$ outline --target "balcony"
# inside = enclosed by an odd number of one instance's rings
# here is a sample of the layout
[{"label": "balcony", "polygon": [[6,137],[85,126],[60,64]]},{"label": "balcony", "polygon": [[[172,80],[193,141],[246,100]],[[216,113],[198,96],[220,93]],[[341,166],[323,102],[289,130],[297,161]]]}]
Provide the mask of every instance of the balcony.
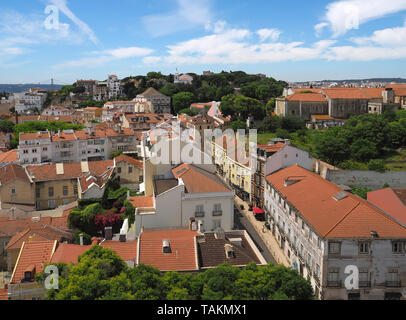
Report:
[{"label": "balcony", "polygon": [[401,287],[401,281],[397,280],[399,281],[386,281],[385,284],[386,287],[398,288]]},{"label": "balcony", "polygon": [[362,288],[370,288],[371,286],[371,281],[359,281],[359,287]]},{"label": "balcony", "polygon": [[327,281],[327,285],[328,287],[341,288],[342,285],[340,280],[336,280],[338,281]]},{"label": "balcony", "polygon": [[217,211],[213,211],[212,214],[214,216],[222,216],[223,213],[222,210],[215,210]]},{"label": "balcony", "polygon": [[195,212],[195,217],[204,217],[205,215],[205,213],[203,212]]}]

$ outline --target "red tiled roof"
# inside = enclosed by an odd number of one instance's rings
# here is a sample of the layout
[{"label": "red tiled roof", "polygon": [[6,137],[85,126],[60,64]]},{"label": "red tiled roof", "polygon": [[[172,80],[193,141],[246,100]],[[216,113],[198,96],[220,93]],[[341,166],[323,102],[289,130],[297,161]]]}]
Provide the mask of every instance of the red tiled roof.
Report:
[{"label": "red tiled roof", "polygon": [[381,92],[385,90],[382,88],[361,88],[361,90],[365,92],[370,98],[377,99],[381,99],[383,98],[382,94],[383,93]]},{"label": "red tiled roof", "polygon": [[395,95],[398,96],[406,96],[406,88],[401,88],[393,90],[395,91]]},{"label": "red tiled roof", "polygon": [[35,133],[20,133],[19,139],[20,141],[33,140],[47,139],[51,139],[51,137],[50,132],[37,132]]},{"label": "red tiled roof", "polygon": [[326,102],[326,98],[320,93],[295,93],[286,97],[286,100],[290,101],[294,101],[313,102]]},{"label": "red tiled roof", "polygon": [[316,93],[320,93],[321,89],[322,88],[292,88],[290,89],[296,93],[301,93],[310,91]]},{"label": "red tiled roof", "polygon": [[[368,192],[367,196],[367,200],[376,206],[392,216],[399,221],[406,224],[406,205],[399,196],[400,192],[390,188],[386,188],[384,189]],[[405,193],[406,193],[406,189],[402,189]]]},{"label": "red tiled roof", "polygon": [[51,259],[51,263],[55,263],[76,264],[78,263],[78,257],[80,256],[86,251],[92,248],[92,245],[80,245],[72,244],[60,243],[57,248]]},{"label": "red tiled roof", "polygon": [[153,208],[154,206],[154,201],[153,197],[130,197],[129,201],[130,201],[132,205],[136,208]]},{"label": "red tiled roof", "polygon": [[398,83],[396,84],[390,84],[386,86],[386,88],[397,89],[406,89],[406,83]]},{"label": "red tiled roof", "polygon": [[41,273],[45,265],[50,263],[57,241],[38,241],[36,242],[24,242],[22,247],[11,278],[10,283],[14,284],[19,282],[24,277],[24,273],[28,267],[35,266],[35,274]]},{"label": "red tiled roof", "polygon": [[[185,230],[164,230],[162,231],[149,231],[143,232],[140,236],[140,252],[139,263],[152,266],[157,268],[161,271],[189,271],[198,270],[198,263],[196,260],[196,256],[195,237],[199,235],[199,233],[195,231]],[[163,253],[163,240],[169,240],[171,251],[171,253]]]},{"label": "red tiled roof", "polygon": [[329,89],[324,89],[322,90],[323,92],[328,98],[333,99],[363,99],[367,100],[371,99],[370,96],[359,88],[331,88]]},{"label": "red tiled roof", "polygon": [[12,180],[19,179],[27,182],[30,183],[30,180],[24,168],[19,165],[13,164],[7,164],[7,165],[1,168],[0,169],[0,181],[2,184],[6,184],[8,182]]},{"label": "red tiled roof", "polygon": [[2,288],[0,288],[0,301],[3,301],[8,300],[8,289]]},{"label": "red tiled roof", "polygon": [[192,165],[186,164],[182,164],[172,170],[173,174],[176,179],[181,178],[185,186],[187,193],[203,193],[226,192],[230,192],[230,189],[214,174],[210,172],[204,170]]},{"label": "red tiled roof", "polygon": [[115,252],[123,261],[129,261],[133,260],[135,263],[137,256],[137,240],[133,241],[129,241],[123,242],[118,241],[106,240],[107,241],[103,241],[100,245],[104,248],[108,248]]},{"label": "red tiled roof", "polygon": [[61,217],[44,217],[40,218],[39,222],[33,222],[33,219],[29,218],[28,219],[10,220],[7,218],[0,218],[0,236],[11,237],[18,233],[31,228],[32,226],[34,229],[37,224],[44,225],[53,226],[60,229],[67,230],[68,228],[68,215]]},{"label": "red tiled roof", "polygon": [[[45,181],[56,180],[71,179],[78,178],[83,176],[88,172],[82,172],[82,168],[81,163],[71,163],[62,165],[64,170],[63,174],[58,175],[56,170],[57,164],[46,164],[35,166],[28,166],[26,167],[29,173],[34,181]],[[115,166],[113,160],[104,160],[102,161],[96,161],[88,162],[89,172],[96,175],[102,175]]]},{"label": "red tiled roof", "polygon": [[56,240],[61,241],[62,239],[71,240],[73,239],[73,233],[68,231],[53,227],[48,225],[37,223],[38,224],[33,224],[27,229],[13,236],[10,240],[4,250],[8,250],[21,248],[22,242],[30,242],[52,240]]},{"label": "red tiled roof", "polygon": [[272,152],[274,153],[279,151],[287,145],[284,143],[279,142],[275,144],[270,144],[258,145],[257,148],[261,150],[263,150],[267,152]]},{"label": "red tiled roof", "polygon": [[126,155],[121,155],[115,158],[115,160],[116,164],[122,162],[126,162],[131,164],[141,169],[143,168],[143,162],[140,160],[138,160]]},{"label": "red tiled roof", "polygon": [[[306,170],[296,165],[290,167],[276,172],[266,177],[267,182],[274,186],[283,196],[287,201],[293,205],[310,225],[324,238],[371,238],[370,231],[376,231],[380,238],[406,238],[406,229],[395,221],[374,207],[366,201],[352,194],[344,192],[335,184],[325,180],[315,173]],[[345,198],[337,201],[333,197],[340,193],[346,194]],[[290,178],[290,183],[285,184],[285,180]]]}]

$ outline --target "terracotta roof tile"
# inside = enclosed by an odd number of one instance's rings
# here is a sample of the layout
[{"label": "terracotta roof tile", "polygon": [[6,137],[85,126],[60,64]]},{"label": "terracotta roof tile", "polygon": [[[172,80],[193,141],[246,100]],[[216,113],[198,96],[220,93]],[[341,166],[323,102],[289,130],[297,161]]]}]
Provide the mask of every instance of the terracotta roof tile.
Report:
[{"label": "terracotta roof tile", "polygon": [[406,189],[396,189],[386,188],[384,189],[368,192],[367,196],[367,200],[376,206],[392,216],[402,223],[406,224]]},{"label": "terracotta roof tile", "polygon": [[183,164],[171,170],[176,178],[181,178],[184,184],[187,193],[203,193],[226,192],[232,192],[221,179],[215,174],[208,171],[202,169],[196,166],[187,164]]},{"label": "terracotta roof tile", "polygon": [[123,242],[118,241],[106,240],[107,241],[103,241],[100,245],[104,248],[108,248],[115,252],[119,256],[120,256],[123,261],[132,261],[132,259],[135,263],[137,256],[137,240],[133,241],[129,241]]},{"label": "terracotta roof tile", "polygon": [[[318,232],[321,237],[328,238],[371,238],[370,232],[375,231],[379,233],[380,238],[406,238],[406,229],[389,217],[374,207],[366,201],[352,194],[345,192],[336,185],[322,178],[318,175],[302,168],[296,165],[290,167],[276,172],[266,177],[267,182],[276,188],[290,204],[294,206],[304,218],[309,225]],[[346,197],[341,200],[337,200],[332,197],[342,192]],[[290,179],[289,183],[285,183],[286,179]]]},{"label": "terracotta roof tile", "polygon": [[35,274],[41,273],[45,265],[50,263],[57,241],[38,241],[36,242],[25,242],[20,250],[20,254],[15,266],[10,282],[11,284],[19,283],[22,278],[24,278],[24,272],[31,266],[35,266]]},{"label": "terracotta roof tile", "polygon": [[[161,231],[149,231],[143,232],[140,236],[140,252],[139,263],[155,267],[162,271],[189,271],[198,270],[198,267],[196,259],[195,236],[199,235],[199,233],[195,231],[185,230],[163,230]],[[163,253],[163,240],[169,240],[171,251],[171,253]]]},{"label": "terracotta roof tile", "polygon": [[3,167],[0,167],[0,181],[2,184],[6,184],[8,182],[12,180],[19,179],[25,181],[29,183],[31,181],[30,180],[25,170],[22,166],[14,164],[8,164]]},{"label": "terracotta roof tile", "polygon": [[294,101],[313,102],[327,102],[326,98],[320,93],[295,93],[286,97],[286,100],[290,101]]},{"label": "terracotta roof tile", "polygon": [[359,88],[332,88],[328,89],[323,89],[322,91],[328,98],[333,99],[363,99],[367,100],[371,99],[370,96]]},{"label": "terracotta roof tile", "polygon": [[383,98],[382,93],[385,90],[382,88],[361,88],[361,90],[365,92],[370,98],[375,99],[381,99]]},{"label": "terracotta roof tile", "polygon": [[55,252],[52,257],[51,262],[52,263],[78,264],[78,257],[82,255],[85,251],[92,249],[92,245],[79,245],[73,244],[59,243],[59,244]]},{"label": "terracotta roof tile", "polygon": [[154,206],[154,201],[153,197],[130,197],[129,201],[130,201],[135,208],[153,208]]}]

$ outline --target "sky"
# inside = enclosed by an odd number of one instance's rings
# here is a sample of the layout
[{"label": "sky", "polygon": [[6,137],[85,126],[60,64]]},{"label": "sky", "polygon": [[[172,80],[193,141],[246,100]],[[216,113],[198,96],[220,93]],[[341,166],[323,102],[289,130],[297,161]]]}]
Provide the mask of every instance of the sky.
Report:
[{"label": "sky", "polygon": [[0,83],[50,83],[51,77],[59,84],[71,84],[79,79],[105,80],[108,74],[116,74],[120,78],[159,71],[165,74],[174,73],[178,68],[181,73],[193,72],[199,74],[207,70],[214,72],[243,70],[248,73],[262,73],[284,81],[303,81],[353,79],[384,77],[406,77],[406,0],[314,0],[310,1],[248,0],[122,0],[111,1],[99,0],[20,0],[0,2]]}]

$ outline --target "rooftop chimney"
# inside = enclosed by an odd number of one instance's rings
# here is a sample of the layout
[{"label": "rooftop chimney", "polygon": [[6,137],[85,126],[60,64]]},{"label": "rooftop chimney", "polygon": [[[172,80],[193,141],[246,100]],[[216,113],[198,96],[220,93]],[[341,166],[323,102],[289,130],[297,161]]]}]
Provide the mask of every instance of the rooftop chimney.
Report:
[{"label": "rooftop chimney", "polygon": [[120,234],[119,241],[122,242],[126,242],[126,235],[124,234]]},{"label": "rooftop chimney", "polygon": [[168,240],[163,240],[162,243],[163,253],[167,253],[167,254],[171,253],[170,241]]},{"label": "rooftop chimney", "polygon": [[113,236],[113,231],[111,226],[109,227],[105,227],[105,239],[108,240],[112,240]]},{"label": "rooftop chimney", "polygon": [[84,245],[83,234],[82,233],[79,235],[80,239],[80,245],[83,246]]}]

